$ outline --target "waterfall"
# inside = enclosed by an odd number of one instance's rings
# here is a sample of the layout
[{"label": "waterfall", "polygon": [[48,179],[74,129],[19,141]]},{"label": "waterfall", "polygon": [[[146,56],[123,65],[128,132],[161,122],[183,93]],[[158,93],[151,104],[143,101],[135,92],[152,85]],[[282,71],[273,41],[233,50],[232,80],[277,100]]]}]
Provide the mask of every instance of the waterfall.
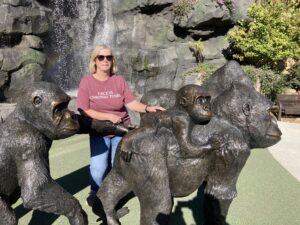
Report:
[{"label": "waterfall", "polygon": [[104,13],[103,22],[103,27],[100,26],[96,27],[96,34],[94,38],[93,45],[95,46],[99,44],[105,44],[110,46],[113,45],[114,29],[114,27],[112,15],[112,8],[111,1],[109,0],[103,0],[103,12],[106,12]]},{"label": "waterfall", "polygon": [[111,2],[107,0],[54,0],[52,7],[52,13],[51,18],[52,30],[46,39],[45,37],[46,47],[45,51],[48,56],[47,66],[44,79],[57,84],[65,90],[70,90],[77,89],[82,76],[88,73],[88,66],[90,54],[93,49],[97,44],[101,44],[101,43],[113,46],[114,34],[112,12]]}]

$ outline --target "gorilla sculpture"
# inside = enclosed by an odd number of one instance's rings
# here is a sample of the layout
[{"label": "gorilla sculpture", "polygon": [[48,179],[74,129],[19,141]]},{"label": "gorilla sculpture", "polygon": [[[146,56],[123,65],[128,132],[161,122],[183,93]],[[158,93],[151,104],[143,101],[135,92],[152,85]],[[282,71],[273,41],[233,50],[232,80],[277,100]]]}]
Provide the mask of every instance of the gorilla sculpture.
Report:
[{"label": "gorilla sculpture", "polygon": [[107,122],[94,121],[88,118],[80,116],[77,118],[74,113],[68,110],[68,104],[71,98],[54,84],[43,82],[38,82],[25,90],[15,109],[5,120],[0,126],[0,225],[17,225],[17,219],[11,207],[21,196],[24,206],[28,208],[66,216],[68,218],[71,225],[84,225],[88,223],[86,214],[82,209],[79,203],[72,195],[68,193],[53,180],[50,175],[48,153],[52,143],[52,140],[65,138],[78,133],[96,132],[121,133],[126,132],[126,129]]},{"label": "gorilla sculpture", "polygon": [[120,147],[122,157],[125,161],[129,162],[131,158],[133,146],[137,139],[142,139],[156,135],[157,131],[163,127],[164,128],[170,129],[177,140],[179,145],[179,149],[182,151],[181,155],[188,158],[197,157],[202,157],[211,151],[220,147],[219,141],[213,138],[205,145],[200,145],[194,144],[191,140],[191,132],[195,124],[205,124],[210,120],[212,115],[210,103],[210,97],[201,86],[192,84],[182,87],[176,94],[176,99],[173,107],[166,111],[159,112],[155,114],[150,114],[142,117],[141,123],[141,127],[129,133],[123,140]]},{"label": "gorilla sculpture", "polygon": [[[250,149],[271,146],[279,141],[281,134],[275,118],[270,112],[271,102],[255,90],[237,62],[230,61],[212,75],[203,86],[212,95],[212,110],[214,115],[207,125],[195,125],[191,134],[191,141],[200,145],[208,142],[210,138],[217,136],[219,140],[223,140],[219,149],[213,151],[204,158],[187,158],[183,156],[177,139],[170,129],[162,127],[153,135],[140,138],[138,134],[131,148],[133,153],[130,162],[122,161],[121,151],[118,151],[113,168],[98,191],[97,195],[100,199],[106,215],[106,222],[110,225],[120,224],[114,206],[132,189],[140,201],[141,209],[140,225],[167,225],[172,207],[172,197],[179,197],[186,196],[198,189],[202,183],[206,182],[204,201],[206,225],[223,225],[231,202],[236,195],[236,185],[238,177],[250,154]],[[126,140],[126,135],[123,140]]]}]

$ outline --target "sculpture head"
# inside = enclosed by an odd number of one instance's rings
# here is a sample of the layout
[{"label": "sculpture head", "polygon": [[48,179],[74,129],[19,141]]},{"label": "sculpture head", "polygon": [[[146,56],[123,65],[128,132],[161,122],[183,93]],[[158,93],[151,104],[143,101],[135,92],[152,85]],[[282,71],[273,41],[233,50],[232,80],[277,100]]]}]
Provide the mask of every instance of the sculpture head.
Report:
[{"label": "sculpture head", "polygon": [[226,90],[217,97],[213,102],[213,110],[216,115],[224,119],[244,132],[245,136],[249,138],[249,143],[251,148],[264,148],[276,144],[280,140],[281,132],[278,127],[276,119],[270,111],[272,104],[272,102],[258,92],[252,87],[238,83],[236,84],[232,84],[231,88]]},{"label": "sculpture head", "polygon": [[210,102],[211,97],[210,96],[202,87],[198,85],[191,84],[183,87],[177,91],[176,95],[176,99],[175,106],[182,109],[187,112],[194,122],[195,123],[201,123],[209,121],[211,119],[212,115],[211,107]]},{"label": "sculpture head", "polygon": [[37,82],[28,87],[24,88],[23,96],[22,97],[17,104],[16,110],[24,119],[39,131],[43,134],[50,139],[60,139],[68,137],[76,133],[79,129],[79,124],[73,112],[68,109],[68,105],[70,98],[67,94],[56,85],[51,83],[43,82]]},{"label": "sculpture head", "polygon": [[232,60],[228,62],[223,66],[217,70],[206,80],[205,81],[202,86],[203,87],[207,89],[211,95],[212,99],[216,97],[221,93],[231,87],[232,82],[237,82],[244,85],[251,87],[253,87],[253,85],[251,81],[246,75],[239,63],[233,60]]}]

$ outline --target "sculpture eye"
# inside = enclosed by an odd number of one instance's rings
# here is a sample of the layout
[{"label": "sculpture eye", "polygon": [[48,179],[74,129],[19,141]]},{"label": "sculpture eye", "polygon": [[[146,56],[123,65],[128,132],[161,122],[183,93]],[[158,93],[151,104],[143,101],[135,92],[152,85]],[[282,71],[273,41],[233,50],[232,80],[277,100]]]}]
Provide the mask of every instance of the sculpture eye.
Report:
[{"label": "sculpture eye", "polygon": [[205,101],[205,99],[201,96],[199,97],[197,97],[195,103],[199,105],[203,104]]},{"label": "sculpture eye", "polygon": [[38,96],[35,96],[33,100],[34,107],[35,106],[39,106],[42,102],[42,97]]},{"label": "sculpture eye", "polygon": [[249,116],[250,114],[251,109],[251,105],[249,103],[245,103],[244,105],[243,103],[242,109],[245,116]]},{"label": "sculpture eye", "polygon": [[206,104],[204,103],[209,103],[210,101],[210,97],[208,96],[199,96],[198,98],[197,96],[195,103],[201,105]]}]

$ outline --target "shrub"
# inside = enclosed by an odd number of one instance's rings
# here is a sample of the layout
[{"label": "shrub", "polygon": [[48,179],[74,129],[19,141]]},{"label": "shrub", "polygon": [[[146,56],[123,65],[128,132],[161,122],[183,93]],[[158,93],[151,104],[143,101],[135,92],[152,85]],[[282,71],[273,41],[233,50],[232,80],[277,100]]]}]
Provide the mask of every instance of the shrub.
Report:
[{"label": "shrub", "polygon": [[282,76],[276,72],[268,68],[256,68],[253,66],[248,65],[246,66],[242,66],[242,67],[246,74],[251,80],[258,91],[273,101],[276,99],[276,95],[281,93],[287,88],[286,83],[283,76]]},{"label": "shrub", "polygon": [[280,66],[287,58],[299,59],[300,55],[300,34],[299,30],[300,24],[300,9],[298,1],[276,1],[263,1],[267,3],[251,5],[248,10],[248,14],[253,19],[250,21],[242,21],[228,33],[227,37],[231,45],[230,50],[232,53],[234,58],[259,67],[266,65],[274,69],[281,69]]},{"label": "shrub", "polygon": [[[268,68],[257,68],[253,66],[249,65],[245,65],[241,67],[245,72],[246,76],[249,77],[257,91],[258,91],[273,101],[276,99],[276,95],[284,92],[287,87],[286,81],[285,80],[285,76],[281,76],[276,72]],[[188,71],[183,75],[188,76],[191,74],[198,73],[199,75],[199,81],[202,83],[207,79],[218,69],[223,65],[213,64],[201,63],[191,70]],[[299,69],[300,67],[296,67]]]},{"label": "shrub", "polygon": [[205,58],[203,54],[204,46],[204,45],[200,38],[199,40],[194,42],[190,44],[189,48],[193,53],[196,59],[197,64],[198,63],[203,62]]},{"label": "shrub", "polygon": [[188,76],[192,74],[197,73],[198,75],[198,80],[202,83],[208,78],[218,69],[222,66],[221,65],[213,64],[203,63],[199,63],[201,64],[196,64],[198,65],[194,68],[185,72],[184,76]]},{"label": "shrub", "polygon": [[195,67],[195,72],[205,75],[203,76],[207,78],[211,75],[218,69],[222,66],[217,64],[212,64],[204,63],[202,64],[198,64],[196,68]]},{"label": "shrub", "polygon": [[300,62],[296,63],[287,71],[289,72],[288,74],[284,76],[285,81],[287,86],[294,89],[298,92],[300,91]]},{"label": "shrub", "polygon": [[174,14],[179,20],[188,15],[188,14],[191,10],[193,7],[193,5],[199,0],[177,0],[174,5]]}]

